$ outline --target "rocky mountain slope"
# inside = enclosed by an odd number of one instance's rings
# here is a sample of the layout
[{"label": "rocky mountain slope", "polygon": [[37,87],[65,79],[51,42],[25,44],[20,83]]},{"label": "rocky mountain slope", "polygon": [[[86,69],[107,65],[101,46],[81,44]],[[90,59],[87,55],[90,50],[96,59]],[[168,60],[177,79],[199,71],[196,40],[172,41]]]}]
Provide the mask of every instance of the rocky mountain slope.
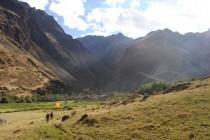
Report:
[{"label": "rocky mountain slope", "polygon": [[15,94],[19,96],[24,95],[30,95],[30,93],[39,88],[41,88],[47,86],[51,80],[54,80],[56,76],[53,74],[51,70],[46,67],[41,63],[35,59],[29,54],[27,52],[23,52],[9,40],[3,35],[1,33],[0,38],[0,92],[3,93]]},{"label": "rocky mountain slope", "polygon": [[[90,55],[88,53],[79,41],[75,40],[70,36],[66,34],[53,18],[45,13],[44,11],[38,10],[31,8],[28,4],[16,1],[17,0],[0,0],[0,18],[1,44],[1,48],[7,50],[3,53],[2,54],[1,59],[6,59],[3,57],[12,56],[11,61],[14,61],[14,66],[19,64],[15,60],[17,59],[24,63],[23,68],[26,71],[19,73],[14,69],[14,74],[18,75],[17,80],[22,80],[17,83],[32,81],[36,81],[37,76],[26,76],[32,72],[32,68],[37,67],[37,69],[50,69],[50,75],[55,75],[45,79],[45,84],[51,80],[60,80],[65,82],[70,83],[74,81],[80,82],[80,86],[88,80],[90,85],[94,78],[90,71],[87,60],[89,60]],[[11,74],[6,70],[4,70],[8,73],[1,74],[2,79],[14,80],[10,78]],[[24,54],[23,58],[19,58],[18,53]],[[28,88],[35,88],[34,85],[28,85]],[[32,58],[28,61],[27,57]],[[16,83],[13,85],[19,87]],[[33,66],[29,67],[28,63]],[[11,52],[15,52],[13,56]],[[42,65],[37,65],[38,62]],[[1,66],[5,68],[3,64]],[[7,51],[10,49],[12,51]],[[27,81],[26,79],[30,77]]]}]

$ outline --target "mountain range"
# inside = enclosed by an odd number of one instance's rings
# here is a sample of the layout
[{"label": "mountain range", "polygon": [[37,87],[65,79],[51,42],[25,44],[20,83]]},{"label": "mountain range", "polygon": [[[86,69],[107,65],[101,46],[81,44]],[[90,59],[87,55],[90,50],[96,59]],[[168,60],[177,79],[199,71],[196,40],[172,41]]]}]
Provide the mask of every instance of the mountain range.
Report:
[{"label": "mountain range", "polygon": [[142,37],[135,39],[127,37],[120,33],[106,37],[102,36],[87,36],[75,39],[71,36],[65,33],[63,29],[58,24],[54,18],[43,11],[32,8],[26,3],[21,2],[14,0],[0,0],[0,92],[5,93],[9,93],[18,95],[30,95],[42,90],[48,90],[55,91],[60,90],[83,89],[87,88],[109,90],[113,91],[118,90],[129,90],[134,89],[140,85],[145,83],[157,81],[173,81],[204,77],[210,75],[210,31],[199,33],[193,33],[181,34],[168,29],[153,31]]}]

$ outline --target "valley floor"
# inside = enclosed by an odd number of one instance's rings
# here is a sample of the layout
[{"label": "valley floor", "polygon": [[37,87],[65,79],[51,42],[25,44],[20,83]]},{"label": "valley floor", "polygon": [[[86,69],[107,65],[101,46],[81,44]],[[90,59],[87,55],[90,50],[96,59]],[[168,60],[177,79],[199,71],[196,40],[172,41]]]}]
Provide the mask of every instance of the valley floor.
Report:
[{"label": "valley floor", "polygon": [[[134,102],[124,105],[122,103],[114,104],[80,106],[71,110],[59,111],[54,111],[55,117],[53,120],[48,123],[45,120],[46,111],[39,110],[35,111],[28,111],[8,113],[4,113],[0,115],[8,120],[7,124],[0,125],[0,137],[4,140],[9,140],[13,139],[18,140],[90,140],[155,140],[153,139],[162,140],[185,140],[189,139],[189,134],[197,140],[210,140],[210,79],[206,79],[204,80],[192,81],[190,86],[186,89],[178,92],[173,92],[166,94],[150,96],[146,101],[140,102],[141,98],[136,98]],[[89,122],[88,121],[76,124],[74,123],[79,120],[83,114],[88,114]],[[60,122],[62,115],[69,115],[70,119],[64,122]]]}]

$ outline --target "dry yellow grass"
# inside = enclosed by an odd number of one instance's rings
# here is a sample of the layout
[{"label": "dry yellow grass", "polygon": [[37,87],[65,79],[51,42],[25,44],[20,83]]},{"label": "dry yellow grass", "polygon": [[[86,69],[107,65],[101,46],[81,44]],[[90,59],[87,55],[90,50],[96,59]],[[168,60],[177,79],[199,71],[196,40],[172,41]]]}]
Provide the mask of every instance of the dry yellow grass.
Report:
[{"label": "dry yellow grass", "polygon": [[47,68],[37,60],[30,55],[30,54],[20,50],[6,37],[2,34],[0,37],[0,91],[9,94],[11,94],[19,96],[24,95],[22,96],[31,95],[32,91],[42,87],[50,81],[50,80],[55,79],[55,76],[53,76],[48,68]]},{"label": "dry yellow grass", "polygon": [[[61,128],[67,132],[64,132],[53,125],[55,124],[60,124],[60,121],[52,122],[48,124],[43,120],[34,124],[24,127],[18,132],[12,135],[18,140],[26,139],[31,140],[43,139],[50,140],[126,140],[152,140],[156,139],[161,140],[187,140],[190,133],[194,134],[196,140],[210,140],[210,79],[200,81],[194,81],[188,89],[178,92],[171,93],[163,95],[154,95],[144,102],[140,102],[140,99],[136,99],[136,101],[127,105],[109,106],[103,106],[93,109],[93,107],[79,108],[78,107],[76,116],[72,117],[67,121],[61,124]],[[89,114],[90,118],[94,119],[97,121],[93,126],[89,126],[86,124],[81,123],[74,125],[75,122],[85,113]],[[38,111],[36,112],[29,112],[27,113],[36,113],[31,116],[37,116],[37,120],[43,119],[44,113]],[[56,112],[56,117],[59,118],[64,114],[71,115],[72,111],[64,112]],[[27,112],[19,112],[22,115]],[[29,122],[25,122],[27,125]]]}]

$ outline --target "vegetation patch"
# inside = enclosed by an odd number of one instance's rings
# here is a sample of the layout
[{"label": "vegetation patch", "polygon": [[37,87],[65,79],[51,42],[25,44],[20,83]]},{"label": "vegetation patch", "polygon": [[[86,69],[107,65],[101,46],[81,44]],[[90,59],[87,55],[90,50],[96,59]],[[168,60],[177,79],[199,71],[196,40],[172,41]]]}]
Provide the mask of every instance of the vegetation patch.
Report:
[{"label": "vegetation patch", "polygon": [[153,82],[155,83],[151,83],[143,85],[137,90],[138,94],[143,94],[147,93],[147,94],[151,95],[158,92],[162,92],[165,91],[170,88],[170,84],[163,82]]}]

